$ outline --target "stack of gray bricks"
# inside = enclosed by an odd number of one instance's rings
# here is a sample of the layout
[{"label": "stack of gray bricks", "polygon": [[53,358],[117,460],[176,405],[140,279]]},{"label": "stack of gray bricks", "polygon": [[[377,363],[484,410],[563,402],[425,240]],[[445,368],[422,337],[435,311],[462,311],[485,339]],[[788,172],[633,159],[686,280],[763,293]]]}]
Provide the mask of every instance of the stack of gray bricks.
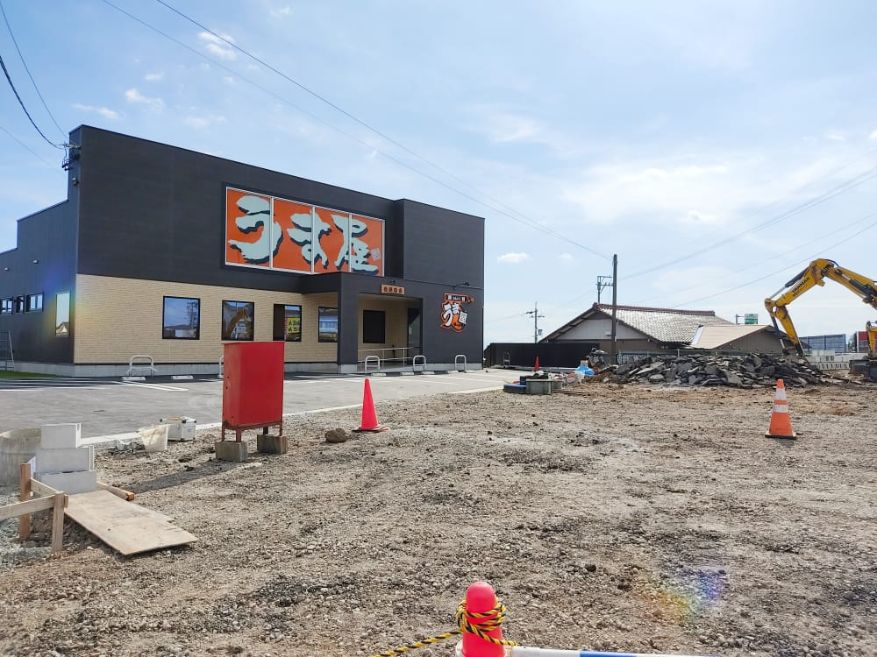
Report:
[{"label": "stack of gray bricks", "polygon": [[97,473],[94,466],[94,446],[81,446],[81,425],[76,423],[42,425],[41,430],[41,440],[35,456],[36,466],[34,472],[34,478],[51,487],[68,494],[73,494],[97,490]]}]

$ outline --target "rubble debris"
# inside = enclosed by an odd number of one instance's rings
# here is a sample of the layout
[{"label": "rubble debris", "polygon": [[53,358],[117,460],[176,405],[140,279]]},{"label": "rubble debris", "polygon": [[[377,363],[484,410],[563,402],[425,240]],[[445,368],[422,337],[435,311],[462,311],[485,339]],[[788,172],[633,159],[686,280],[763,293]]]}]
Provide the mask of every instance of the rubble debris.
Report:
[{"label": "rubble debris", "polygon": [[647,382],[655,384],[667,384],[689,386],[727,386],[740,388],[769,387],[775,385],[776,379],[783,378],[787,386],[803,386],[829,382],[831,378],[798,358],[764,354],[730,355],[700,354],[666,355],[645,357],[634,362],[616,367],[610,379],[617,383]]}]

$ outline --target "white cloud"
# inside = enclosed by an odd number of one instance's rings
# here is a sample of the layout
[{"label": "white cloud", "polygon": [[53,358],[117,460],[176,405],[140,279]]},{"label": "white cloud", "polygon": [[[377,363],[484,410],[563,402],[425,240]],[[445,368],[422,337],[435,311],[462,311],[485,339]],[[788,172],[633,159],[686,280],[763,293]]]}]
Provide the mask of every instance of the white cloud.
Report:
[{"label": "white cloud", "polygon": [[633,224],[657,224],[678,230],[696,227],[736,227],[740,222],[753,223],[790,208],[792,204],[818,196],[827,190],[862,173],[869,164],[861,158],[845,162],[831,146],[831,150],[805,150],[780,157],[771,157],[759,152],[684,154],[659,158],[620,161],[593,166],[579,173],[558,178],[558,198],[568,204],[569,224],[584,220],[589,223],[610,223],[624,221]]},{"label": "white cloud", "polygon": [[869,140],[877,140],[877,130],[874,130],[869,136]]},{"label": "white cloud", "polygon": [[77,110],[90,113],[95,113],[109,120],[116,120],[120,118],[120,114],[112,109],[102,106],[96,106],[86,105],[78,103],[74,103],[72,107]]},{"label": "white cloud", "polygon": [[533,144],[545,146],[558,155],[567,155],[581,150],[581,145],[569,136],[550,126],[541,120],[516,111],[490,105],[475,105],[467,109],[471,117],[467,129],[482,135],[495,144]]},{"label": "white cloud", "polygon": [[514,264],[520,264],[530,259],[529,253],[521,252],[509,252],[498,257],[497,261],[501,263]]},{"label": "white cloud", "polygon": [[630,162],[618,164],[598,165],[586,171],[582,184],[569,187],[564,194],[565,199],[581,206],[589,217],[599,222],[610,222],[623,217],[650,215],[685,223],[721,223],[727,220],[729,207],[724,202],[730,190],[738,186],[729,174],[729,166],[721,163]]},{"label": "white cloud", "polygon": [[207,51],[223,60],[235,60],[237,57],[237,53],[227,42],[234,43],[234,39],[229,35],[222,33],[219,36],[203,31],[198,33],[198,38],[205,47]]},{"label": "white cloud", "polygon": [[841,131],[832,129],[827,131],[824,136],[827,140],[834,141],[843,142],[847,141],[846,135]]},{"label": "white cloud", "polygon": [[540,122],[528,117],[505,113],[498,113],[489,116],[484,129],[491,140],[498,143],[521,142],[539,142],[543,140],[544,127]]},{"label": "white cloud", "polygon": [[147,106],[151,110],[158,112],[163,110],[165,106],[164,101],[158,97],[152,97],[146,96],[141,93],[135,88],[131,88],[125,92],[125,97],[128,102],[132,104],[138,104]]},{"label": "white cloud", "polygon": [[190,115],[183,118],[183,123],[195,129],[203,129],[215,125],[221,124],[226,122],[226,117],[219,115],[204,115],[200,116],[196,115]]},{"label": "white cloud", "polygon": [[290,16],[292,13],[292,8],[289,4],[279,8],[273,8],[269,10],[270,15],[275,18],[284,18]]},{"label": "white cloud", "polygon": [[155,72],[151,73],[147,73],[144,78],[146,81],[153,82],[161,81],[164,77],[164,72]]},{"label": "white cloud", "polygon": [[571,262],[574,260],[574,256],[571,255],[573,254],[567,253],[563,253],[558,256],[561,261],[566,262]]}]

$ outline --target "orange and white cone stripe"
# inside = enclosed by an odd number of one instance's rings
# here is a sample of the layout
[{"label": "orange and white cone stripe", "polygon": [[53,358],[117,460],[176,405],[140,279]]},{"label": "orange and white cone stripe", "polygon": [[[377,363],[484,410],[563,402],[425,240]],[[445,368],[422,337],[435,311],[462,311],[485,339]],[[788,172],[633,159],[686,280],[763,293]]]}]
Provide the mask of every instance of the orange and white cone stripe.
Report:
[{"label": "orange and white cone stripe", "polygon": [[766,437],[779,438],[795,438],[796,435],[792,428],[788,402],[783,380],[778,378],[776,389],[773,409],[771,415],[769,428]]}]

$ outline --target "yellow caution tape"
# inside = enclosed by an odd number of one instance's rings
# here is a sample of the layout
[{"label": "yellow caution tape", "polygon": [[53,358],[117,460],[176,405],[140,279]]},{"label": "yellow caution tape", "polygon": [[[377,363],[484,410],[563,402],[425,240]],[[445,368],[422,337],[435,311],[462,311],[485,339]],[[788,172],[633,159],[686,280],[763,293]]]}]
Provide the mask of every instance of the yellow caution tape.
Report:
[{"label": "yellow caution tape", "polygon": [[[465,600],[458,605],[455,616],[458,628],[454,630],[433,636],[417,640],[394,649],[378,653],[372,657],[395,657],[417,649],[427,647],[465,633],[474,635],[486,641],[497,645],[508,646],[517,646],[516,642],[510,640],[500,639],[489,636],[489,632],[500,629],[506,617],[507,609],[498,599],[494,608],[486,612],[467,612]],[[474,625],[470,619],[484,621]]]}]

